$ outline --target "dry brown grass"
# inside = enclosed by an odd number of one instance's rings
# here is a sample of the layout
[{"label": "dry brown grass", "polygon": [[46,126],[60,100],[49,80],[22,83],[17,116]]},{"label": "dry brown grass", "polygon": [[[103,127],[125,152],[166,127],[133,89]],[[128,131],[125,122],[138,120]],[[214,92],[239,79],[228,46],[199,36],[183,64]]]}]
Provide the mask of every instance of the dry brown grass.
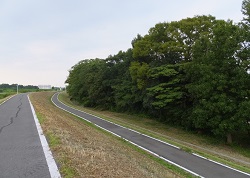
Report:
[{"label": "dry brown grass", "polygon": [[132,177],[138,178],[145,177],[156,178],[167,177],[181,177],[168,169],[159,163],[151,159],[144,154],[140,153],[120,140],[109,134],[106,134],[102,131],[95,129],[84,122],[69,114],[57,108],[51,103],[50,98],[53,94],[50,92],[42,92],[40,93],[32,93],[30,96],[31,100],[36,112],[43,116],[43,120],[41,125],[46,136],[53,135],[59,142],[51,148],[56,161],[59,163],[60,171],[63,177]]}]

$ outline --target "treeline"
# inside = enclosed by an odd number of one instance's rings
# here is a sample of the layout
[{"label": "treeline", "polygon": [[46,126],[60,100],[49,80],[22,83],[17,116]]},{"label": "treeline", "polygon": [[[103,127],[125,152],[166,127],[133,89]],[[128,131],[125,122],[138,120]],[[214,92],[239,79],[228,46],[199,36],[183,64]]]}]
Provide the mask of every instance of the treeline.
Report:
[{"label": "treeline", "polygon": [[[10,84],[12,85],[8,84],[0,84],[0,90],[3,89],[12,89],[16,90],[17,86],[17,84]],[[29,85],[26,86],[22,85],[18,85],[18,88],[21,89],[38,89],[38,87],[37,86]]]},{"label": "treeline", "polygon": [[83,60],[71,68],[66,83],[68,83],[67,91],[72,99],[77,101],[85,106],[93,107],[97,107],[124,112],[144,113],[159,119],[164,122],[180,126],[184,128],[227,138],[228,143],[232,143],[232,135],[239,134],[245,134],[250,131],[250,75],[248,74],[250,67],[250,35],[249,31],[250,25],[250,0],[244,0],[242,10],[244,17],[241,23],[235,24],[231,21],[218,20],[212,16],[199,16],[183,19],[179,21],[167,22],[157,24],[144,36],[138,35],[132,42],[132,48],[124,52],[122,51],[105,59],[89,59]]}]

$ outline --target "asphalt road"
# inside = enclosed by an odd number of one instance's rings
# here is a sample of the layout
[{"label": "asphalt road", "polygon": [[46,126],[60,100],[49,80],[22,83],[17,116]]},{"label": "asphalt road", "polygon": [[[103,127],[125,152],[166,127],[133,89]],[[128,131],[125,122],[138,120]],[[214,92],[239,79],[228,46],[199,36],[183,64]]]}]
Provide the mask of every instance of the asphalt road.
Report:
[{"label": "asphalt road", "polygon": [[20,94],[15,96],[0,106],[0,178],[29,178],[33,177],[46,178],[51,178],[50,174],[38,133],[28,99],[27,94]]},{"label": "asphalt road", "polygon": [[52,97],[52,101],[56,106],[93,123],[126,139],[150,151],[168,161],[178,165],[192,172],[197,174],[202,177],[221,178],[249,178],[250,176],[249,174],[245,174],[218,164],[199,157],[189,153],[183,151],[179,149],[146,136],[125,128],[115,124],[111,123],[99,118],[77,110],[65,105],[58,100],[58,93]]}]

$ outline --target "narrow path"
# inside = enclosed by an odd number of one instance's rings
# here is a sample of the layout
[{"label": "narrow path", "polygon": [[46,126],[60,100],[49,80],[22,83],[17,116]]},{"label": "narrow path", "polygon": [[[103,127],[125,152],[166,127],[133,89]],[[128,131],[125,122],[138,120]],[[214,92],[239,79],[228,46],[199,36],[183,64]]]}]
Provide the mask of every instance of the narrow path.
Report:
[{"label": "narrow path", "polygon": [[20,94],[13,97],[6,102],[0,105],[0,177],[7,178],[17,178],[22,177],[29,178],[38,177],[45,178],[56,177],[51,174],[45,156],[36,125],[34,119],[29,100],[27,94]]},{"label": "narrow path", "polygon": [[185,152],[176,147],[170,145],[161,141],[155,139],[118,125],[104,120],[100,118],[75,109],[68,106],[62,103],[58,99],[58,93],[52,96],[52,102],[58,107],[81,118],[90,122],[102,128],[107,131],[112,133],[134,144],[143,149],[148,151],[164,160],[181,168],[197,176],[203,177],[220,178],[249,178],[250,174],[244,173],[218,164],[199,157],[195,155]]}]

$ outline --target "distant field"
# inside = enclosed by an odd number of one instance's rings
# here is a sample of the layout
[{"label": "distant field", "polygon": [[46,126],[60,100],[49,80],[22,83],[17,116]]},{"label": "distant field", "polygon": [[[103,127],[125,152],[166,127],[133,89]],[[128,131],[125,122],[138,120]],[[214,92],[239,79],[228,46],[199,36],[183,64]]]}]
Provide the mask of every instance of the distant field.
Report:
[{"label": "distant field", "polygon": [[[0,88],[0,103],[1,103],[6,100],[9,96],[14,95],[18,92],[17,91],[16,89],[9,88],[5,89],[7,88]],[[18,93],[36,92],[40,90],[36,89],[20,89],[19,88]]]}]

